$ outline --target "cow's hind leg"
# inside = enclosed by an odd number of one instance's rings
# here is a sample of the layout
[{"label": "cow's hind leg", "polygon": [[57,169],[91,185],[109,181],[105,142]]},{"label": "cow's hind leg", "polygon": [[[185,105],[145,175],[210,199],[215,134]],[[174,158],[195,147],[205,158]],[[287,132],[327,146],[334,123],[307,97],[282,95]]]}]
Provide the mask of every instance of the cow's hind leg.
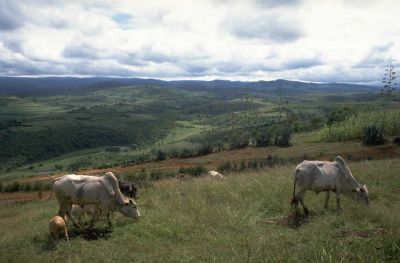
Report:
[{"label": "cow's hind leg", "polygon": [[72,215],[72,204],[70,204],[67,210],[67,214],[69,219],[70,219],[77,228],[81,228],[81,226],[80,225]]},{"label": "cow's hind leg", "polygon": [[308,213],[308,208],[305,206],[304,201],[304,196],[306,192],[305,190],[300,190],[295,196],[294,198],[295,200],[296,213],[300,214],[299,213],[298,208],[298,203],[299,201],[302,207],[303,207],[304,215],[307,216],[308,216],[309,212]]},{"label": "cow's hind leg", "polygon": [[341,193],[337,191],[336,194],[336,198],[337,206],[338,210],[341,210],[340,203],[340,201]]},{"label": "cow's hind leg", "polygon": [[295,196],[295,197],[301,204],[302,205],[305,216],[308,216],[309,212],[308,208],[305,206],[304,202],[305,190],[300,190]]},{"label": "cow's hind leg", "polygon": [[330,191],[326,191],[325,203],[324,208],[327,209],[328,208],[328,204],[330,197]]}]

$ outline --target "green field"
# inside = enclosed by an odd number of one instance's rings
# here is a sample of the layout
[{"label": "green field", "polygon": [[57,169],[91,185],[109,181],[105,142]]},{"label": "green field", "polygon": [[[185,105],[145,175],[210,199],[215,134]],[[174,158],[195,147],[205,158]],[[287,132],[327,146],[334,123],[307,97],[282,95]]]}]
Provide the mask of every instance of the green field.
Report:
[{"label": "green field", "polygon": [[138,203],[142,216],[138,222],[133,222],[117,213],[114,217],[114,225],[112,229],[107,229],[105,222],[97,222],[96,234],[101,238],[94,240],[89,240],[95,236],[86,231],[80,231],[69,225],[71,239],[69,243],[62,241],[55,245],[51,240],[47,228],[47,222],[56,213],[58,208],[55,200],[0,204],[0,262],[189,262],[398,262],[400,258],[400,227],[398,223],[400,214],[400,164],[399,159],[349,163],[350,168],[359,182],[367,184],[370,192],[370,208],[364,208],[350,199],[342,198],[342,211],[338,211],[332,199],[329,209],[323,210],[324,194],[316,195],[310,192],[306,195],[306,202],[311,210],[311,214],[308,220],[304,220],[299,228],[293,229],[287,225],[287,217],[291,212],[289,205],[293,184],[291,176],[294,165],[251,172],[228,174],[225,180],[195,179],[182,182],[169,181],[148,189],[140,191]]}]

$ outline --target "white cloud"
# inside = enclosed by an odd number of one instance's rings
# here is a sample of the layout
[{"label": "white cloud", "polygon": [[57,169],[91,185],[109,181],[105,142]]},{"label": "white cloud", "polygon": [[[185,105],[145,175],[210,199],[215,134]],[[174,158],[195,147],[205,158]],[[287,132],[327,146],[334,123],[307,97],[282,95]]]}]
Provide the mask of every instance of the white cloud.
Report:
[{"label": "white cloud", "polygon": [[184,1],[162,0],[130,1],[126,0],[52,1],[48,0],[34,1],[25,0],[17,1],[2,0],[0,4],[0,75],[89,75],[162,78],[169,79],[190,78],[211,79],[215,78],[249,80],[285,78],[312,81],[374,82],[380,79],[385,65],[391,58],[396,65],[400,62],[400,18],[396,12],[400,9],[400,2],[395,0],[368,1],[352,0],[327,0],[323,1],[305,0],[278,1],[274,0],[194,0]]}]

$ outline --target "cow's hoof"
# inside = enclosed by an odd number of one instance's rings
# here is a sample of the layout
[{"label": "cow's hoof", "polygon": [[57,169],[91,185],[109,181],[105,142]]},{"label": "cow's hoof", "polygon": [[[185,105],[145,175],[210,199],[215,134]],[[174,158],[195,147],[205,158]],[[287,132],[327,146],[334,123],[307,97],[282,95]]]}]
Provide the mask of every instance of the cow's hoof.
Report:
[{"label": "cow's hoof", "polygon": [[309,215],[309,210],[306,208],[304,208],[304,213],[307,218]]}]

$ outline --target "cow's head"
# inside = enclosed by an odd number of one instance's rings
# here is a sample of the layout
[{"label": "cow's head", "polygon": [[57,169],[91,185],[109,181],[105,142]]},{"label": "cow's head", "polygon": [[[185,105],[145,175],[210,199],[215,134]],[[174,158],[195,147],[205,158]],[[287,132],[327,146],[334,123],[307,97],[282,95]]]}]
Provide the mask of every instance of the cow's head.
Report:
[{"label": "cow's head", "polygon": [[360,186],[354,189],[353,190],[353,198],[357,201],[361,203],[362,205],[367,206],[369,205],[368,192],[367,186],[365,185],[360,185]]},{"label": "cow's head", "polygon": [[136,219],[140,217],[140,213],[134,200],[129,198],[129,201],[125,202],[124,203],[120,208],[119,211],[126,216],[131,218],[135,218]]}]

